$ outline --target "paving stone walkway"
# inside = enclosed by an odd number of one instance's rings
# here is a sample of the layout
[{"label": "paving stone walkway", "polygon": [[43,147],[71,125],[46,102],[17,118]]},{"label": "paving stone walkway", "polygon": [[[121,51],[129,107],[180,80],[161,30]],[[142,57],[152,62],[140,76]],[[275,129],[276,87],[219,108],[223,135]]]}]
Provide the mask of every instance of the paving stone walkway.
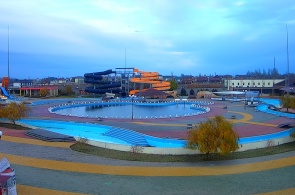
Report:
[{"label": "paving stone walkway", "polygon": [[[30,138],[24,135],[24,131],[11,130],[0,127],[4,134],[0,143],[0,158],[5,157],[9,160],[16,171],[18,194],[74,194],[103,194],[107,195],[118,194],[199,194],[260,194],[264,193],[287,194],[295,194],[295,152],[290,152],[277,155],[256,158],[225,161],[187,163],[165,163],[133,162],[103,158],[72,151],[69,147],[72,143],[50,143]],[[123,127],[153,135],[184,138],[187,124],[195,124],[217,114],[230,118],[233,112],[240,112],[233,121],[237,126],[238,131],[245,136],[279,131],[283,129],[276,128],[277,124],[288,122],[288,119],[273,116],[268,114],[257,112],[252,108],[246,108],[240,103],[217,102],[211,112],[202,116],[190,117],[181,119],[150,120],[146,121],[116,120],[110,119],[102,121],[73,117],[66,117],[49,113],[47,109],[49,105],[34,106],[31,117],[43,119],[73,120],[81,122],[90,122]],[[222,109],[226,104],[229,109]],[[244,116],[252,115],[251,119]]]}]

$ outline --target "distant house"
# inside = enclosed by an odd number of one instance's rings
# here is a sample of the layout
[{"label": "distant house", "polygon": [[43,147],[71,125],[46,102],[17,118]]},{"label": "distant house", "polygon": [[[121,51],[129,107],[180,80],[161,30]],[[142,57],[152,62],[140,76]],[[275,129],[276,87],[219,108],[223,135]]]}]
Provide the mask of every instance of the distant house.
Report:
[{"label": "distant house", "polygon": [[84,82],[84,77],[80,76],[75,77],[72,79],[74,79],[74,83],[79,84],[83,84]]},{"label": "distant house", "polygon": [[56,86],[32,86],[30,87],[22,87],[19,89],[20,93],[19,95],[21,96],[25,96],[29,97],[38,96],[40,95],[40,91],[43,90],[48,90],[48,95],[50,96],[54,96],[58,95],[58,87]]},{"label": "distant house", "polygon": [[181,84],[190,84],[194,83],[194,77],[191,75],[181,75]]},{"label": "distant house", "polygon": [[14,88],[26,87],[33,86],[34,84],[34,80],[30,79],[18,80],[20,79],[14,79],[10,81],[10,86]]},{"label": "distant house", "polygon": [[213,76],[215,77],[209,77],[209,82],[212,83],[221,83],[222,81],[222,77],[218,76]]},{"label": "distant house", "polygon": [[175,80],[176,78],[176,77],[172,75],[173,76],[161,76],[164,78],[162,79],[166,81],[171,80]]},{"label": "distant house", "polygon": [[181,77],[177,76],[162,76],[164,81],[168,81],[171,80],[177,82],[177,83],[181,83]]},{"label": "distant house", "polygon": [[201,83],[208,83],[209,79],[209,77],[205,76],[199,76],[195,78],[196,82]]},{"label": "distant house", "polygon": [[63,78],[58,78],[56,80],[58,85],[59,84],[66,84],[67,83],[67,79]]},{"label": "distant house", "polygon": [[54,81],[56,79],[52,77],[47,77],[49,78],[44,78],[40,80],[40,85],[50,85],[50,82]]},{"label": "distant house", "polygon": [[8,88],[9,94],[17,94],[19,93],[19,89],[22,87],[30,87],[34,86],[34,80],[30,79],[22,79],[24,80],[18,79],[10,79],[9,83],[9,87]]}]

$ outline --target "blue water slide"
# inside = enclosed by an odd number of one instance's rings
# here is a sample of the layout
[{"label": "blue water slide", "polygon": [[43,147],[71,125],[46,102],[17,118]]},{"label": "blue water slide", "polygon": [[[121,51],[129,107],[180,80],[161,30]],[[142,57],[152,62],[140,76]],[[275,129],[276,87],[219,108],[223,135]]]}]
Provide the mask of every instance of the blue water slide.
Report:
[{"label": "blue water slide", "polygon": [[8,93],[4,87],[1,87],[2,94],[8,98],[10,99],[14,99],[14,97],[8,94]]},{"label": "blue water slide", "polygon": [[121,84],[120,82],[104,81],[103,80],[103,76],[111,74],[116,73],[116,72],[110,69],[105,71],[100,72],[86,73],[84,75],[84,82],[87,83],[93,84],[93,86],[85,88],[85,92],[92,93],[102,94],[107,93],[120,93],[121,91]]}]

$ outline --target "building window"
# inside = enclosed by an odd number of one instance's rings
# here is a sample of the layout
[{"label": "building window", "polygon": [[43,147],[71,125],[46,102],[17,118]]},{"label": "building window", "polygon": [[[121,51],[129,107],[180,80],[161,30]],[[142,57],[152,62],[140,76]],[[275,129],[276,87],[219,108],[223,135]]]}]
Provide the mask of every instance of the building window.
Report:
[{"label": "building window", "polygon": [[260,82],[258,82],[258,85],[260,85]]},{"label": "building window", "polygon": [[250,86],[250,83],[248,81],[248,86]]},{"label": "building window", "polygon": [[239,82],[238,85],[239,87]]},{"label": "building window", "polygon": [[243,87],[245,85],[244,81],[243,83]]},{"label": "building window", "polygon": [[268,85],[270,85],[270,82],[268,82]]}]

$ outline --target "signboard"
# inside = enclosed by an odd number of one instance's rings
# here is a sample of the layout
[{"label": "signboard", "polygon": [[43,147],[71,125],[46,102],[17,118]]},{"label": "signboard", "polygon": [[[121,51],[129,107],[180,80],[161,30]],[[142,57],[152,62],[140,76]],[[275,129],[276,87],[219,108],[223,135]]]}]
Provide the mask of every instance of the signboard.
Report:
[{"label": "signboard", "polygon": [[7,160],[4,156],[0,162],[0,173],[4,171],[5,170],[10,167],[10,164],[8,160]]}]

